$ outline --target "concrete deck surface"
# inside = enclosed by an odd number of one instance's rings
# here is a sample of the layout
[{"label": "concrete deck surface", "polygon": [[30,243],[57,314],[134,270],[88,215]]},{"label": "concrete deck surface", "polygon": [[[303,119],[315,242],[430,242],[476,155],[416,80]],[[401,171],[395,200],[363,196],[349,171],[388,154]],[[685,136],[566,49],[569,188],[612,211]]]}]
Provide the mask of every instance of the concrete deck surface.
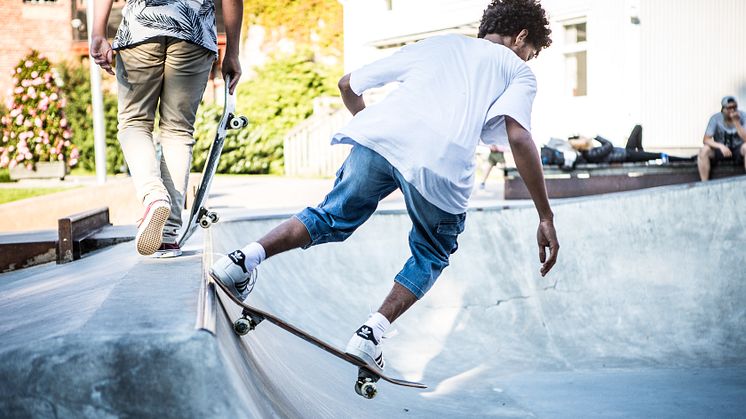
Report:
[{"label": "concrete deck surface", "polygon": [[[236,338],[229,326],[240,311],[205,285],[203,269],[213,257],[253,240],[279,222],[283,217],[244,217],[247,195],[241,185],[217,186],[211,202],[225,214],[221,222],[193,237],[184,257],[163,262],[136,256],[132,242],[119,245],[67,266],[45,265],[0,276],[0,412],[7,417],[502,417],[640,417],[739,418],[746,412],[746,277],[744,270],[746,178],[563,201],[554,205],[562,248],[559,263],[547,278],[540,278],[535,238],[536,212],[522,202],[506,209],[503,202],[487,202],[469,213],[458,251],[432,291],[395,324],[398,334],[385,342],[384,350],[391,373],[430,385],[421,391],[380,383],[378,397],[368,402],[353,393],[354,368],[273,326],[264,324],[245,338]],[[407,255],[408,219],[393,200],[346,242],[289,252],[265,261],[251,301],[339,347],[384,297]]]}]

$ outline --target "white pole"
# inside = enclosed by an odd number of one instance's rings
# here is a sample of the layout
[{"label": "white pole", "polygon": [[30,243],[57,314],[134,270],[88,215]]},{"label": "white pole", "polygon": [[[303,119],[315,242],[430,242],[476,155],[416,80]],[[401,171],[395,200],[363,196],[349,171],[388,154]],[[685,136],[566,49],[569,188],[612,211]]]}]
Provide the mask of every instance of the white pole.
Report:
[{"label": "white pole", "polygon": [[[102,184],[106,182],[106,141],[104,123],[103,101],[101,87],[101,75],[99,66],[95,64],[89,55],[90,67],[90,80],[92,101],[94,138],[95,164],[96,170],[97,183]],[[93,25],[93,20],[94,0],[87,0],[87,11],[86,9],[88,42],[90,47]]]}]

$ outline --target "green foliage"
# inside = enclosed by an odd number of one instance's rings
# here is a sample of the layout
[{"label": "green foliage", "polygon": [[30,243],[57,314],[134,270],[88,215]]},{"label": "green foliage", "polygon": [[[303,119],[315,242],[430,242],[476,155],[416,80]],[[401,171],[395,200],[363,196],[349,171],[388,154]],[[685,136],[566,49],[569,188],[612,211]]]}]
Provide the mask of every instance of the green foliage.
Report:
[{"label": "green foliage", "polygon": [[[66,110],[69,122],[73,130],[73,142],[80,148],[80,166],[85,170],[95,172],[95,158],[91,92],[89,70],[88,66],[77,62],[65,62],[60,65],[60,75],[64,81],[63,90],[68,102]],[[105,127],[107,173],[117,173],[126,171],[126,167],[124,157],[117,139],[117,100],[116,95],[108,91],[104,91],[103,96]]]},{"label": "green foliage", "polygon": [[249,32],[245,29],[249,25],[261,25],[268,29],[271,38],[284,38],[292,40],[301,45],[318,45],[321,49],[322,54],[341,57],[343,48],[343,11],[342,6],[338,0],[253,0],[244,3],[244,35]]},{"label": "green foliage", "polygon": [[[338,71],[323,67],[314,62],[310,53],[301,53],[293,55],[275,58],[258,70],[254,78],[239,85],[237,92],[237,114],[249,116],[250,127],[239,131],[229,131],[218,169],[218,173],[227,173],[278,174],[282,172],[283,162],[283,142],[285,134],[293,127],[311,115],[313,110],[313,99],[319,96],[337,94],[336,81],[340,75]],[[198,113],[195,125],[195,136],[197,140],[194,151],[193,170],[201,170],[207,156],[207,152],[214,137],[221,110],[219,106],[207,106],[203,105]]]},{"label": "green foliage", "polygon": [[66,101],[60,88],[61,80],[48,59],[37,51],[33,50],[20,61],[14,70],[12,95],[8,98],[7,109],[0,119],[0,167],[14,167],[18,165],[24,165],[31,169],[36,162],[48,161],[63,161],[69,166],[77,165],[78,158],[78,149],[70,142],[73,134],[65,113]]}]

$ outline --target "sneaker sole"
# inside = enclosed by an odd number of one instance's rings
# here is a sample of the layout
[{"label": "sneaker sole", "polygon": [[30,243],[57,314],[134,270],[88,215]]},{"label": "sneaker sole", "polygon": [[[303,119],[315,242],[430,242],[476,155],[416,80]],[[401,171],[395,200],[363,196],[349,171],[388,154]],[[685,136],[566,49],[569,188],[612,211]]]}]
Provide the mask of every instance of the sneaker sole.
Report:
[{"label": "sneaker sole", "polygon": [[217,282],[223,287],[226,289],[230,290],[230,293],[237,299],[241,301],[245,301],[245,300],[240,294],[237,290],[234,285],[228,285],[223,282],[214,272],[213,269],[209,269],[209,274],[215,282]]},{"label": "sneaker sole", "polygon": [[170,207],[158,207],[153,210],[153,214],[146,226],[138,236],[136,245],[138,253],[142,255],[152,255],[159,249],[162,243],[162,233],[166,222],[170,214]]},{"label": "sneaker sole", "polygon": [[163,251],[165,252],[156,251],[152,256],[155,258],[171,258],[180,256],[184,253],[181,251]]}]

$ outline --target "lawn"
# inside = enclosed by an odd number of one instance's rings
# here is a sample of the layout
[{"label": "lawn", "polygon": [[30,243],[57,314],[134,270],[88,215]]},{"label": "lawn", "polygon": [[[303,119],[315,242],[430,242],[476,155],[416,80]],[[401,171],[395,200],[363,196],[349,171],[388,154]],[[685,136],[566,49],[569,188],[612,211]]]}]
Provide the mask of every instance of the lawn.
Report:
[{"label": "lawn", "polygon": [[55,188],[0,188],[0,204],[2,204],[27,198],[49,194],[70,189],[69,187],[59,187]]}]

